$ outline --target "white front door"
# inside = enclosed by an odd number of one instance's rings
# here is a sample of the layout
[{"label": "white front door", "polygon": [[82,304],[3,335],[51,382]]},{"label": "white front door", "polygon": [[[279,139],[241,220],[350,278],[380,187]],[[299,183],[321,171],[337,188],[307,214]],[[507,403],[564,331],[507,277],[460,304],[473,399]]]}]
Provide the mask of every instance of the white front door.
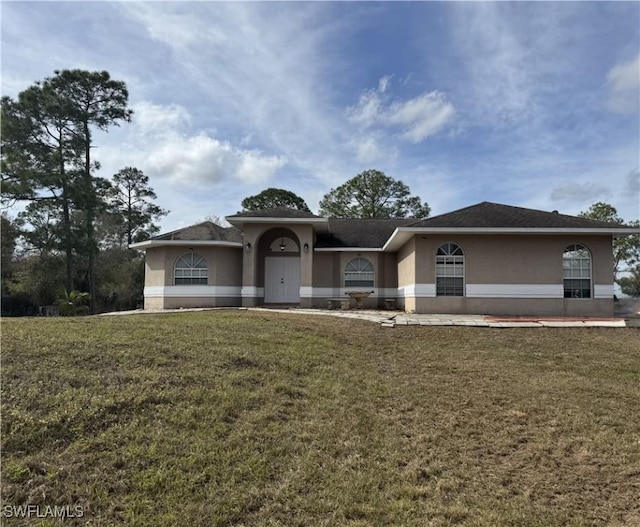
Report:
[{"label": "white front door", "polygon": [[265,276],[264,303],[299,303],[300,299],[300,257],[265,257]]}]

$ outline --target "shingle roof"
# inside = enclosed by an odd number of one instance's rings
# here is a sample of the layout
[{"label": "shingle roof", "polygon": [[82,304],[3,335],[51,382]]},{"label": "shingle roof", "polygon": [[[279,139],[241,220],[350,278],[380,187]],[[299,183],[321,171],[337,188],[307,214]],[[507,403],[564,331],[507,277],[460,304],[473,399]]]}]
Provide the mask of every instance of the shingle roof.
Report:
[{"label": "shingle roof", "polygon": [[242,232],[238,229],[234,227],[223,227],[208,221],[202,223],[190,226],[158,236],[152,238],[152,240],[181,240],[210,241],[242,242]]},{"label": "shingle roof", "polygon": [[[315,248],[382,248],[397,227],[448,228],[507,228],[528,229],[545,228],[568,229],[632,229],[622,225],[573,216],[487,202],[483,202],[478,204],[427,219],[417,221],[413,218],[406,219],[347,219],[327,218],[328,232],[319,232]],[[222,227],[211,222],[205,222],[187,227],[151,238],[158,241],[174,240],[242,242],[242,231],[235,227]],[[242,217],[308,219],[322,218],[311,213],[285,208],[278,208],[237,214],[228,218]]]},{"label": "shingle roof", "polygon": [[243,218],[241,217],[269,218],[322,218],[321,217],[309,212],[283,207],[277,207],[279,208],[274,208],[255,211],[251,211],[239,212],[231,216],[227,218]]},{"label": "shingle roof", "polygon": [[326,234],[319,234],[316,244],[316,248],[351,247],[381,248],[397,227],[406,226],[415,222],[415,218],[407,219],[343,219],[329,218],[329,232]]},{"label": "shingle roof", "polygon": [[493,203],[487,201],[451,212],[412,223],[410,227],[449,228],[601,228],[624,227],[618,224],[593,220],[585,218],[560,214],[556,212],[548,212]]}]

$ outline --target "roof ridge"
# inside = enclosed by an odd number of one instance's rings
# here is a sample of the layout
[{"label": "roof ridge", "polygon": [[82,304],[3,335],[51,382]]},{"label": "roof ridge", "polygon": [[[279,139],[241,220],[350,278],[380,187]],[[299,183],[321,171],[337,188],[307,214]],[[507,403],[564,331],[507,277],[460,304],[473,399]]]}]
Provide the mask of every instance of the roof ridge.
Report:
[{"label": "roof ridge", "polygon": [[509,226],[529,227],[540,226],[556,227],[561,228],[566,226],[601,228],[622,227],[622,224],[592,219],[574,215],[565,214],[555,211],[551,212],[542,210],[519,206],[484,201],[479,203],[412,223],[411,227],[447,226],[447,224],[470,227]]},{"label": "roof ridge", "polygon": [[510,205],[486,201],[484,201],[476,205],[489,204],[498,206],[500,207],[516,209],[537,213],[552,214],[574,219],[577,218],[598,223],[605,223],[609,225],[625,225],[622,223],[612,222],[585,217],[578,214],[569,214],[563,213],[557,210],[549,211],[538,209],[534,209],[529,207],[525,207],[516,205]]},{"label": "roof ridge", "polygon": [[[279,206],[277,207],[271,207],[263,209],[239,211],[226,217],[229,218],[234,218],[259,217],[257,218],[270,217],[268,214],[274,213],[274,217],[283,217],[277,214],[279,212],[295,213],[292,216],[311,218],[323,218],[309,211],[301,210],[296,208],[284,206]],[[289,216],[283,216],[286,217],[291,217]]]}]

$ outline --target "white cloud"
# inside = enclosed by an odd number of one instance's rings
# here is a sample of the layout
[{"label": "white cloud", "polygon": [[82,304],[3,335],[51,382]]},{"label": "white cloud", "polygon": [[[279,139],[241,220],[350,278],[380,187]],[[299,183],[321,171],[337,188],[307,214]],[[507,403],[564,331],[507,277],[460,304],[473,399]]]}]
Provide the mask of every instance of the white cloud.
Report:
[{"label": "white cloud", "polygon": [[286,158],[279,156],[266,156],[258,151],[244,151],[234,150],[235,160],[237,166],[235,171],[237,178],[246,183],[264,183],[269,180],[274,176],[278,169],[282,168],[287,162]]},{"label": "white cloud", "polygon": [[352,141],[352,145],[356,153],[356,157],[357,161],[365,165],[369,165],[374,162],[383,161],[389,162],[395,160],[398,156],[397,148],[390,146],[371,135],[358,136]]},{"label": "white cloud", "polygon": [[388,89],[390,77],[386,76],[380,79],[378,91],[366,90],[361,93],[357,105],[347,108],[346,115],[351,122],[366,128],[370,128],[376,125],[383,127],[400,128],[400,138],[412,143],[418,143],[444,129],[446,125],[450,124],[456,113],[453,104],[449,102],[444,94],[437,91],[425,92],[414,98],[406,100],[398,100],[388,103],[388,98],[383,95]]},{"label": "white cloud", "polygon": [[346,112],[348,119],[354,123],[365,127],[369,127],[380,121],[384,110],[379,93],[371,90],[365,90],[360,96],[358,103],[355,107],[349,107]]},{"label": "white cloud", "polygon": [[240,148],[227,141],[221,141],[202,132],[190,135],[188,127],[193,118],[184,107],[174,104],[163,106],[145,101],[134,105],[134,120],[126,132],[126,155],[123,156],[122,144],[103,148],[100,153],[101,161],[109,166],[116,163],[136,166],[148,174],[172,183],[211,184],[224,181],[232,184],[232,180],[237,180],[244,184],[266,183],[275,173],[287,163],[286,157],[279,155],[267,155],[257,150]]},{"label": "white cloud", "polygon": [[640,105],[640,52],[637,56],[627,61],[620,62],[609,71],[607,77],[607,84],[609,88],[609,97],[607,101],[607,107],[614,112],[624,114],[630,114],[638,112]]},{"label": "white cloud", "polygon": [[624,193],[628,195],[635,196],[638,198],[638,207],[640,208],[640,168],[635,168],[627,174],[625,182],[625,186]]},{"label": "white cloud", "polygon": [[550,197],[551,201],[570,201],[578,203],[582,202],[599,201],[607,199],[611,194],[610,189],[603,185],[593,182],[586,182],[582,183],[576,182],[571,182],[556,186],[552,191]]},{"label": "white cloud", "polygon": [[377,141],[372,137],[367,137],[357,142],[356,148],[358,161],[365,163],[369,163],[379,159],[380,147]]},{"label": "white cloud", "polygon": [[191,117],[188,111],[183,107],[177,104],[164,105],[158,105],[147,101],[143,101],[131,106],[134,112],[133,121],[138,131],[143,135],[165,133],[191,124]]},{"label": "white cloud", "polygon": [[379,83],[378,90],[380,93],[384,93],[387,89],[391,80],[392,76],[390,74],[379,79]]},{"label": "white cloud", "polygon": [[435,92],[425,93],[413,99],[403,102],[394,102],[383,117],[386,122],[403,127],[402,137],[412,143],[417,143],[441,131],[453,118],[455,114],[455,108],[446,98],[443,93]]},{"label": "white cloud", "polygon": [[265,156],[260,152],[236,148],[226,141],[219,141],[203,134],[190,137],[168,134],[166,142],[151,145],[144,154],[151,169],[161,177],[167,178],[176,183],[213,183],[227,181],[230,185],[233,178],[245,183],[264,183],[274,176],[275,172],[286,164],[286,159],[279,156]]}]

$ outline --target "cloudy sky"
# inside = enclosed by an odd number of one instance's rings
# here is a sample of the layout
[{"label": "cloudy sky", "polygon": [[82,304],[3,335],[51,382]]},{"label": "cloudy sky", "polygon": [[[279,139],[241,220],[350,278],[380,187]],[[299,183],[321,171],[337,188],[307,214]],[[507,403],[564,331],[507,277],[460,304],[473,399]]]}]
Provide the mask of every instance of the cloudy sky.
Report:
[{"label": "cloudy sky", "polygon": [[340,3],[96,2],[4,2],[0,5],[2,21],[2,94],[12,96],[61,69],[105,70],[128,85],[134,121],[95,137],[102,176],[108,177],[127,165],[144,170],[158,194],[158,204],[172,211],[162,222],[163,231],[194,223],[209,215],[224,216],[239,211],[241,199],[269,187],[287,188],[303,197],[315,212],[323,194],[366,169],[376,168],[403,182],[432,207],[432,216],[486,200],[507,204],[576,214],[598,200],[612,203],[627,221],[640,215],[640,2],[511,3],[507,2]]}]

